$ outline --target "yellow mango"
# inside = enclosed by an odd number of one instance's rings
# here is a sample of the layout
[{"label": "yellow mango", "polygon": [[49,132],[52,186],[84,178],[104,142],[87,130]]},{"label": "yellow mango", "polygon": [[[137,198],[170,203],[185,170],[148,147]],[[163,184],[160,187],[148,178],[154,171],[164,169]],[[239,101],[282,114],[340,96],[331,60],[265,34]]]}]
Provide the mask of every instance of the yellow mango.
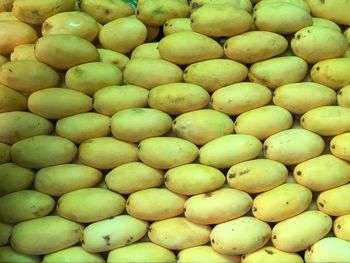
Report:
[{"label": "yellow mango", "polygon": [[97,188],[84,188],[69,192],[64,194],[58,199],[57,204],[57,212],[60,216],[73,221],[83,223],[89,223],[109,218],[109,217],[116,216],[122,213],[125,209],[125,199],[120,195],[111,191],[105,189]]},{"label": "yellow mango", "polygon": [[89,111],[91,110],[92,106],[92,98],[81,92],[74,90],[63,88],[47,88],[34,92],[29,96],[28,101],[28,109],[35,114],[50,119],[58,119]]},{"label": "yellow mango", "polygon": [[189,17],[189,9],[187,1],[179,0],[164,0],[160,1],[156,0],[144,0],[138,4],[136,14],[138,19],[145,23],[146,25],[153,26],[161,26],[168,20],[172,18]]},{"label": "yellow mango", "polygon": [[321,136],[315,133],[302,129],[289,129],[284,131],[277,133],[267,138],[264,142],[264,154],[266,158],[278,161],[286,165],[291,165],[299,163],[315,157],[321,154],[325,146],[325,143]]},{"label": "yellow mango", "polygon": [[29,112],[19,111],[14,111],[10,112],[6,112],[0,113],[0,127],[7,127],[0,130],[0,142],[8,144],[12,144],[18,141],[32,136],[39,135],[47,135],[51,133],[53,129],[53,126],[51,122],[44,118]]},{"label": "yellow mango", "polygon": [[129,58],[125,55],[119,52],[114,51],[107,49],[99,48],[97,49],[99,56],[99,61],[105,63],[109,63],[114,65],[123,71],[124,70],[126,65],[129,61]]},{"label": "yellow mango", "polygon": [[266,223],[260,220],[250,216],[244,216],[239,218],[222,223],[215,226],[211,232],[210,237],[211,244],[214,250],[221,254],[232,256],[239,255],[251,252],[258,249],[262,247],[267,243],[270,238],[271,234],[271,230],[270,226]]},{"label": "yellow mango", "polygon": [[148,236],[150,240],[154,243],[166,248],[174,250],[181,250],[187,248],[206,244],[209,240],[209,237],[211,229],[210,227],[193,223],[185,218],[183,217],[175,217],[159,221],[153,222],[150,226],[148,230]]},{"label": "yellow mango", "polygon": [[34,28],[22,22],[16,21],[0,21],[0,55],[8,55],[13,51],[16,46],[23,44],[28,44],[33,43],[37,40],[38,36]]},{"label": "yellow mango", "polygon": [[148,104],[153,108],[160,110],[169,114],[175,115],[195,110],[197,110],[207,107],[210,97],[207,91],[200,86],[195,84],[187,83],[170,83],[157,86],[150,90],[148,98]]},{"label": "yellow mango", "polygon": [[118,140],[112,137],[98,137],[100,138],[95,138],[84,141],[79,147],[79,153],[78,158],[81,163],[95,168],[102,169],[111,169],[116,167],[116,166],[138,160],[137,155],[138,152],[137,147],[135,144]]},{"label": "yellow mango", "polygon": [[343,202],[349,197],[350,193],[350,184],[347,184],[327,190],[320,193],[317,198],[317,205],[319,210],[331,216],[340,216],[345,215],[350,213],[350,206],[347,202]]},{"label": "yellow mango", "polygon": [[81,236],[83,228],[83,225],[68,220],[55,215],[52,215],[25,221],[19,223],[14,226],[11,238],[11,247],[21,253],[28,255],[39,255],[46,254],[70,247],[78,242]]},{"label": "yellow mango", "polygon": [[262,143],[256,138],[250,135],[240,134],[232,134],[219,137],[210,141],[201,147],[199,153],[199,162],[203,164],[211,166],[219,169],[223,169],[228,168],[235,164],[252,159],[256,158],[260,153],[262,149]]},{"label": "yellow mango", "polygon": [[287,56],[285,57],[278,57],[269,59],[259,62],[253,64],[249,69],[248,77],[251,82],[258,83],[266,86],[271,89],[275,89],[280,86],[291,83],[299,82],[304,79],[306,75],[308,70],[308,66],[306,62],[302,59],[298,57],[294,56]]},{"label": "yellow mango", "polygon": [[30,169],[25,168],[20,166],[13,163],[3,163],[5,164],[0,164],[0,181],[2,182],[0,186],[0,196],[2,196],[10,193],[19,191],[27,189],[31,186],[34,180],[34,172]]},{"label": "yellow mango", "polygon": [[58,34],[56,35],[47,35],[39,38],[35,45],[34,55],[37,60],[55,68],[60,69],[68,69],[76,65],[84,63],[98,61],[99,59],[99,55],[96,49],[96,47],[87,40],[77,36],[68,34]]},{"label": "yellow mango", "polygon": [[198,154],[198,150],[197,146],[190,142],[186,140],[180,138],[174,137],[154,137],[145,139],[139,143],[138,157],[141,161],[150,166],[155,168],[162,169],[169,169],[178,166],[193,162],[197,158]]},{"label": "yellow mango", "polygon": [[36,191],[30,190],[23,190],[16,192],[10,193],[1,197],[0,198],[0,218],[1,222],[10,223],[16,223],[27,220],[42,217],[48,215],[52,211],[56,204],[54,199],[48,195]]},{"label": "yellow mango", "polygon": [[300,121],[302,127],[323,136],[328,136],[337,135],[346,132],[350,132],[350,108],[339,106],[323,106],[311,110],[307,112],[302,116]]},{"label": "yellow mango", "polygon": [[256,11],[264,6],[268,5],[272,3],[286,3],[294,5],[303,9],[309,12],[310,14],[310,9],[308,5],[306,4],[304,0],[260,0],[259,2],[255,4],[254,8],[254,12]]},{"label": "yellow mango", "polygon": [[[11,224],[7,224],[2,222],[0,222],[0,226],[1,230],[0,235],[0,246],[4,246],[8,244],[10,240],[11,235],[13,226]],[[1,256],[0,257],[0,263],[1,261]],[[1,254],[1,251],[0,253]]]},{"label": "yellow mango", "polygon": [[217,224],[237,218],[244,215],[250,210],[253,201],[249,194],[239,190],[226,188],[223,188],[209,193],[195,195],[186,200],[184,205],[185,211],[185,217],[189,219],[192,222],[200,224]]},{"label": "yellow mango", "polygon": [[153,168],[141,162],[131,162],[119,166],[110,171],[105,177],[105,181],[109,189],[122,194],[130,194],[137,191],[160,186],[163,182],[164,173],[162,170]]},{"label": "yellow mango", "polygon": [[43,257],[42,263],[59,263],[64,262],[69,263],[80,262],[78,261],[89,263],[105,263],[105,259],[100,255],[94,253],[90,253],[86,251],[80,246],[73,246],[69,248],[68,248],[52,253],[48,254]]},{"label": "yellow mango", "polygon": [[319,62],[313,65],[310,72],[311,77],[313,82],[319,83],[334,89],[334,90],[338,90],[345,86],[350,84],[350,76],[348,73],[350,69],[350,58],[345,57],[343,58],[339,58],[327,59]]},{"label": "yellow mango", "polygon": [[212,109],[202,109],[199,110],[188,112],[179,115],[174,119],[172,129],[175,134],[179,137],[187,140],[195,144],[199,145],[203,145],[212,140],[220,137],[225,135],[232,134],[234,130],[234,123],[228,115]]},{"label": "yellow mango", "polygon": [[221,88],[234,83],[240,82],[246,79],[248,73],[248,69],[245,65],[229,59],[211,59],[195,63],[188,66],[184,71],[183,77],[185,82],[199,85],[204,88],[209,92],[213,92]]},{"label": "yellow mango", "polygon": [[79,91],[90,96],[91,96],[98,90],[107,86],[118,85],[122,84],[123,80],[123,74],[119,68],[109,63],[99,62],[91,62],[78,65],[70,68],[66,73],[65,78],[65,82],[68,88]]},{"label": "yellow mango", "polygon": [[233,188],[238,189],[244,191],[248,193],[255,193],[264,192],[272,189],[280,185],[286,181],[288,176],[288,170],[282,163],[275,161],[267,159],[257,159],[248,161],[241,162],[232,166],[227,173],[227,180],[229,185]]},{"label": "yellow mango", "polygon": [[124,71],[124,75],[125,81],[129,84],[137,85],[143,87],[147,89],[151,89],[159,85],[170,83],[178,82],[182,82],[182,71],[180,67],[168,61],[162,59],[144,58],[138,58],[134,59],[131,59],[127,65]]},{"label": "yellow mango", "polygon": [[223,49],[219,43],[209,37],[199,33],[193,32],[179,32],[166,36],[160,40],[159,45],[159,51],[162,58],[171,62],[182,65],[186,65],[210,59],[221,58],[223,55]]},{"label": "yellow mango", "polygon": [[122,247],[111,250],[108,255],[107,260],[108,263],[116,263],[123,262],[127,263],[138,262],[157,262],[176,263],[176,257],[174,253],[170,250],[158,245],[151,242],[137,242],[137,243]]},{"label": "yellow mango", "polygon": [[9,262],[13,263],[17,262],[26,263],[40,263],[41,261],[40,256],[28,255],[20,253],[15,250],[10,246],[1,246],[0,249],[0,262]]},{"label": "yellow mango", "polygon": [[350,133],[348,132],[333,137],[330,143],[330,149],[331,153],[339,158],[343,159],[347,161],[350,161]]},{"label": "yellow mango", "polygon": [[260,84],[256,83],[244,82],[240,82],[219,89],[214,92],[211,97],[211,103],[213,108],[229,115],[237,115],[244,112],[263,106],[269,103],[272,97],[271,91],[266,87]]},{"label": "yellow mango", "polygon": [[302,29],[296,32],[293,39],[291,41],[291,47],[295,55],[303,59],[307,62],[312,64],[326,59],[334,58],[343,56],[347,48],[347,42],[345,38],[341,32],[329,28],[313,26],[309,26]]},{"label": "yellow mango", "polygon": [[313,22],[312,26],[321,27],[330,28],[335,30],[339,32],[342,32],[339,26],[339,25],[332,21],[324,18],[314,17],[312,17]]},{"label": "yellow mango", "polygon": [[137,241],[143,237],[147,232],[148,227],[149,223],[146,221],[140,220],[128,215],[122,215],[118,216],[92,223],[85,228],[82,237],[82,246],[86,251],[91,252],[102,252],[111,250],[131,244]]},{"label": "yellow mango", "polygon": [[102,173],[98,170],[91,167],[78,164],[64,164],[62,165],[57,165],[44,168],[40,169],[36,174],[34,183],[35,189],[43,193],[48,194],[52,196],[60,196],[66,193],[83,188],[94,187],[102,178]]},{"label": "yellow mango", "polygon": [[227,57],[234,60],[244,63],[253,63],[267,59],[278,55],[282,53],[286,50],[288,46],[288,42],[286,38],[278,34],[272,32],[264,31],[251,31],[245,33],[234,36],[226,40],[224,47],[224,52]]},{"label": "yellow mango", "polygon": [[132,17],[123,17],[114,20],[102,26],[99,33],[98,39],[102,46],[107,49],[125,54],[133,50],[137,46],[145,42],[147,35],[147,29],[144,23],[139,20]]},{"label": "yellow mango", "polygon": [[332,221],[331,217],[324,213],[320,211],[315,210],[313,211],[307,211],[296,216],[283,221],[279,222],[273,227],[272,232],[272,241],[274,246],[278,249],[282,250],[286,252],[296,252],[301,251],[309,247],[324,237],[325,237],[332,227]]},{"label": "yellow mango", "polygon": [[16,46],[10,56],[11,61],[24,60],[32,60],[37,61],[34,54],[34,48],[35,44],[23,44]]},{"label": "yellow mango", "polygon": [[340,106],[346,107],[350,108],[350,85],[347,85],[345,86],[337,92],[337,104]]},{"label": "yellow mango", "polygon": [[128,214],[136,218],[149,221],[154,221],[161,220],[173,217],[180,215],[184,212],[184,204],[187,198],[187,197],[174,193],[165,188],[150,188],[131,193],[128,197],[126,204],[126,210]]},{"label": "yellow mango", "polygon": [[326,237],[317,242],[310,247],[305,252],[304,258],[306,263],[327,263],[332,261],[337,262],[348,262],[350,259],[349,253],[348,252],[350,248],[350,242],[334,237]]},{"label": "yellow mango", "polygon": [[304,263],[304,262],[301,256],[296,253],[291,253],[285,252],[276,248],[272,246],[265,246],[253,252],[242,255],[241,259],[242,259],[241,263],[258,263],[262,262],[277,263],[283,262],[284,263]]},{"label": "yellow mango", "polygon": [[88,14],[94,18],[98,23],[104,24],[121,17],[126,17],[134,14],[134,9],[130,4],[125,2],[121,0],[83,0],[80,5],[81,11]]},{"label": "yellow mango", "polygon": [[337,187],[347,183],[350,181],[350,164],[347,162],[333,155],[329,154],[325,154],[306,161],[299,164],[294,168],[294,177],[298,183],[307,187],[313,191],[322,191]]},{"label": "yellow mango", "polygon": [[253,24],[253,19],[251,15],[247,12],[241,9],[235,7],[230,4],[216,4],[212,5],[206,5],[193,11],[192,12],[190,17],[191,19],[191,27],[193,31],[209,36],[214,37],[229,37],[241,34],[248,31]]},{"label": "yellow mango", "polygon": [[59,84],[59,75],[55,70],[43,63],[35,61],[11,61],[1,65],[0,71],[0,82],[5,85],[13,89],[26,93],[31,93],[42,89],[49,88],[53,87]]},{"label": "yellow mango", "polygon": [[[165,175],[164,180],[166,187],[173,192],[185,195],[192,195],[199,194],[212,191],[222,187],[225,181],[225,177],[223,173],[219,170],[213,167],[205,165],[194,163],[189,164],[185,164],[168,170]],[[189,173],[192,176],[188,176]]]},{"label": "yellow mango", "polygon": [[204,246],[199,246],[187,248],[182,250],[178,253],[177,260],[178,263],[185,263],[189,262],[194,263],[214,263],[212,262],[219,263],[240,263],[240,257],[238,256],[229,256],[220,254],[215,251],[211,246],[207,245],[202,245]]},{"label": "yellow mango", "polygon": [[94,96],[93,106],[95,111],[104,115],[111,116],[120,111],[125,109],[134,108],[139,108],[146,107],[147,105],[149,91],[146,89],[138,86],[132,85],[124,85],[122,86],[112,86],[103,88],[95,92]]},{"label": "yellow mango", "polygon": [[291,127],[293,122],[293,118],[290,112],[283,108],[278,106],[272,105],[265,106],[250,110],[242,113],[236,118],[235,123],[235,132],[238,134],[245,134],[254,136],[259,139],[263,140],[272,135],[279,132],[287,129]]},{"label": "yellow mango", "polygon": [[337,217],[334,221],[333,225],[333,229],[335,236],[344,240],[349,241],[350,241],[350,215],[348,214],[349,215],[345,215]]},{"label": "yellow mango", "polygon": [[170,19],[164,23],[163,28],[163,32],[164,36],[168,36],[168,35],[176,33],[181,32],[193,31],[191,27],[191,22],[190,18],[186,17],[184,18],[174,18]]},{"label": "yellow mango", "polygon": [[190,7],[192,12],[199,8],[200,8],[207,5],[212,5],[216,4],[220,5],[225,4],[231,5],[233,7],[240,8],[241,1],[242,3],[245,1],[235,0],[191,0],[189,3]]},{"label": "yellow mango", "polygon": [[36,25],[41,25],[45,20],[47,18],[58,13],[74,10],[75,4],[75,0],[50,0],[46,1],[34,0],[21,0],[19,1],[14,1],[12,11],[15,16],[20,20],[26,23]]},{"label": "yellow mango", "polygon": [[110,124],[111,121],[109,117],[104,115],[93,112],[88,112],[75,115],[60,119],[56,123],[55,130],[56,134],[62,137],[66,138],[75,143],[79,144],[86,140],[94,138],[107,136],[111,133]]},{"label": "yellow mango", "polygon": [[254,199],[252,211],[254,216],[255,217],[266,222],[278,222],[292,217],[299,214],[304,211],[308,208],[311,202],[312,198],[312,192],[307,188],[301,185],[293,183],[285,183],[270,190],[259,194]]},{"label": "yellow mango", "polygon": [[161,58],[158,49],[158,42],[153,42],[149,43],[145,43],[138,46],[132,51],[131,55],[131,59],[140,58],[150,58],[159,59]]},{"label": "yellow mango", "polygon": [[172,121],[171,116],[163,112],[156,109],[144,108],[133,108],[120,111],[113,115],[111,119],[111,130],[114,137],[121,140],[133,142],[139,142],[146,138],[153,137],[161,136],[167,133],[171,129]]},{"label": "yellow mango", "polygon": [[11,150],[11,157],[13,162],[27,168],[33,168],[37,169],[54,165],[63,164],[71,162],[76,157],[77,153],[77,147],[70,141],[64,138],[58,136],[48,135],[39,135],[31,137],[19,141],[12,145]]},{"label": "yellow mango", "polygon": [[97,36],[99,32],[100,27],[96,20],[89,15],[83,12],[79,11],[71,11],[69,12],[62,12],[49,17],[43,22],[41,31],[42,35],[63,34],[69,34],[76,35],[85,39],[89,41],[93,41]]},{"label": "yellow mango", "polygon": [[305,27],[312,25],[313,21],[309,11],[302,8],[291,3],[283,2],[277,2],[277,1],[262,6],[259,8],[257,8],[253,15],[255,27],[261,31],[268,31],[277,33],[282,34],[288,34],[293,33]]},{"label": "yellow mango", "polygon": [[[0,21],[21,21],[19,20],[15,17],[11,11],[1,11],[0,12]],[[1,10],[2,6],[1,5],[3,5],[1,2],[0,7],[0,11]],[[6,0],[5,1],[6,3]]]},{"label": "yellow mango", "polygon": [[[332,105],[336,104],[336,94],[334,90],[323,85],[317,83],[309,82],[302,82],[300,83],[292,83],[283,85],[274,90],[273,99],[274,104],[284,108],[290,112],[294,114],[303,114],[309,110],[323,106]],[[305,98],[309,98],[306,101]]]}]

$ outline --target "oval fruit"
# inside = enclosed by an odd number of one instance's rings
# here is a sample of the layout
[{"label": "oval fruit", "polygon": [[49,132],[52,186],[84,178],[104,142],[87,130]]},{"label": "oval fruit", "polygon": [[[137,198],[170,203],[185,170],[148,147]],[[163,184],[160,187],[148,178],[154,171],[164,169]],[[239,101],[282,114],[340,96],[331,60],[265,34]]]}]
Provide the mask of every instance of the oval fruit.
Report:
[{"label": "oval fruit", "polygon": [[13,163],[3,163],[5,164],[0,164],[0,181],[2,182],[0,186],[0,196],[2,196],[10,193],[19,191],[27,189],[31,186],[34,180],[34,176],[35,176],[34,172],[30,169],[25,168],[20,166]]},{"label": "oval fruit", "polygon": [[331,153],[339,158],[343,159],[347,161],[350,161],[350,132],[346,133],[344,133],[333,137],[330,143],[330,149]]},{"label": "oval fruit", "polygon": [[17,91],[4,85],[0,84],[0,113],[14,111],[21,111],[26,109],[27,105],[27,98]]},{"label": "oval fruit", "polygon": [[105,263],[105,262],[104,258],[100,255],[94,253],[90,253],[86,251],[80,246],[75,246],[68,248],[52,253],[48,254],[43,257],[42,263],[57,263],[66,261],[71,262],[77,262],[81,261],[87,263]]},{"label": "oval fruit", "polygon": [[317,206],[319,210],[331,216],[342,216],[350,213],[350,205],[346,202],[343,201],[346,200],[350,194],[350,184],[346,184],[344,185],[327,190],[320,193],[317,198]]},{"label": "oval fruit", "polygon": [[296,253],[291,253],[285,252],[276,248],[272,246],[266,246],[253,252],[244,255],[243,254],[241,263],[257,263],[262,262],[277,263],[281,262],[288,263],[302,263],[304,262],[301,256]]},{"label": "oval fruit", "polygon": [[184,263],[188,262],[197,263],[211,262],[220,263],[240,263],[240,256],[229,256],[218,253],[209,245],[202,245],[204,246],[199,246],[187,248],[180,251],[178,254],[177,258],[178,258],[177,262],[180,263]]}]

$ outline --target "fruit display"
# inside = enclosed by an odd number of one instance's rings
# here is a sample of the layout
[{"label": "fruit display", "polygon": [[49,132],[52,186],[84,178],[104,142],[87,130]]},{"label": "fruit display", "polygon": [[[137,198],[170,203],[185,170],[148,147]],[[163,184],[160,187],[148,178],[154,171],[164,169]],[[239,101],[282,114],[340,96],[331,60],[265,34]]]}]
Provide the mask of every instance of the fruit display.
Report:
[{"label": "fruit display", "polygon": [[287,263],[350,263],[350,0],[57,0],[1,0],[0,5],[0,263]]}]

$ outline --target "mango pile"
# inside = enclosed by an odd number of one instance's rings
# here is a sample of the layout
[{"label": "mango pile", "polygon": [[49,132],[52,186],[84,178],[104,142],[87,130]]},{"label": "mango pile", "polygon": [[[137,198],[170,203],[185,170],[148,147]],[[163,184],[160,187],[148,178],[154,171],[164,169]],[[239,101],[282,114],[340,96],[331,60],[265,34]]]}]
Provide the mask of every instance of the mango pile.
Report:
[{"label": "mango pile", "polygon": [[346,0],[104,0],[1,0],[0,5],[0,263],[296,263],[350,263],[350,1]]}]

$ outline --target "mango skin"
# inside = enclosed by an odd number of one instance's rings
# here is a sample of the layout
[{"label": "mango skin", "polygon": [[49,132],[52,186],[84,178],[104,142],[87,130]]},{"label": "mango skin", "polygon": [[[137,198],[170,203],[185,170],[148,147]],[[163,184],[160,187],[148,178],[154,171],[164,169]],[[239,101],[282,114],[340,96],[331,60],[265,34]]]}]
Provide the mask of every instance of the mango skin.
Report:
[{"label": "mango skin", "polygon": [[170,19],[164,23],[163,28],[163,32],[164,36],[168,36],[168,35],[180,32],[189,31],[193,31],[191,27],[191,22],[190,18],[186,17],[187,18],[174,18]]},{"label": "mango skin", "polygon": [[345,86],[337,92],[337,103],[339,106],[350,107],[350,85],[347,85]]},{"label": "mango skin", "polygon": [[39,255],[51,253],[71,246],[77,243],[81,236],[83,229],[83,225],[68,220],[55,215],[52,215],[26,221],[16,224],[13,230],[11,241],[11,246],[17,251],[29,255]]},{"label": "mango skin", "polygon": [[104,258],[100,255],[94,253],[90,253],[86,251],[80,246],[72,246],[72,247],[64,249],[63,250],[48,254],[44,256],[42,263],[58,263],[66,261],[71,262],[71,263],[76,262],[80,260],[84,262],[99,263],[105,263],[105,262]]},{"label": "mango skin", "polygon": [[0,221],[0,226],[2,230],[0,233],[0,245],[3,246],[7,245],[9,243],[12,231],[13,226],[10,224],[5,223],[1,222]]},{"label": "mango skin", "polygon": [[131,59],[136,58],[155,58],[159,59],[161,58],[158,50],[158,42],[153,42],[149,43],[145,43],[140,45],[133,50],[131,54]]},{"label": "mango skin", "polygon": [[0,196],[2,196],[10,193],[19,191],[27,189],[31,186],[34,180],[35,173],[31,169],[25,168],[10,162],[6,163],[0,164],[0,180],[2,183],[0,186]]},{"label": "mango skin", "polygon": [[10,56],[10,60],[12,61],[25,60],[32,60],[37,61],[34,55],[34,48],[35,44],[22,44],[17,46],[16,46]]},{"label": "mango skin", "polygon": [[194,32],[179,32],[167,36],[161,39],[159,43],[159,51],[162,58],[176,64],[182,65],[186,65],[205,60],[219,58],[223,57],[223,48],[214,40],[202,34]]},{"label": "mango skin", "polygon": [[333,231],[336,237],[340,238],[347,241],[350,241],[350,215],[342,215],[344,216],[340,216],[335,219],[333,225]]},{"label": "mango skin", "polygon": [[348,214],[349,214],[350,209],[350,205],[344,201],[350,194],[350,184],[346,184],[341,186],[324,191],[319,194],[317,198],[317,206],[319,210],[331,216],[342,216]]},{"label": "mango skin", "polygon": [[272,246],[265,246],[253,252],[242,255],[241,259],[242,259],[241,263],[252,263],[265,262],[276,263],[280,262],[289,263],[302,263],[304,262],[301,256],[296,253],[291,253],[285,252],[276,248]]},{"label": "mango skin", "polygon": [[0,249],[0,261],[5,262],[13,262],[32,263],[40,263],[41,261],[40,256],[28,255],[23,254],[15,250],[10,246],[1,246]]},{"label": "mango skin", "polygon": [[108,63],[112,64],[116,66],[121,70],[123,71],[124,70],[126,65],[129,61],[130,59],[125,55],[119,52],[114,51],[107,49],[102,48],[98,48],[97,51],[99,55],[99,61],[101,62]]},{"label": "mango skin", "polygon": [[185,249],[181,250],[178,254],[178,263],[184,263],[188,262],[199,263],[208,263],[212,262],[221,263],[240,263],[240,256],[229,256],[220,254],[215,251],[211,246],[207,245],[192,247]]},{"label": "mango skin", "polygon": [[5,163],[10,161],[10,150],[11,146],[0,142],[0,164]]},{"label": "mango skin", "polygon": [[348,132],[349,133],[344,133],[333,137],[330,143],[330,149],[331,153],[339,158],[344,159],[342,160],[350,161],[349,141],[350,137],[350,133]]}]

